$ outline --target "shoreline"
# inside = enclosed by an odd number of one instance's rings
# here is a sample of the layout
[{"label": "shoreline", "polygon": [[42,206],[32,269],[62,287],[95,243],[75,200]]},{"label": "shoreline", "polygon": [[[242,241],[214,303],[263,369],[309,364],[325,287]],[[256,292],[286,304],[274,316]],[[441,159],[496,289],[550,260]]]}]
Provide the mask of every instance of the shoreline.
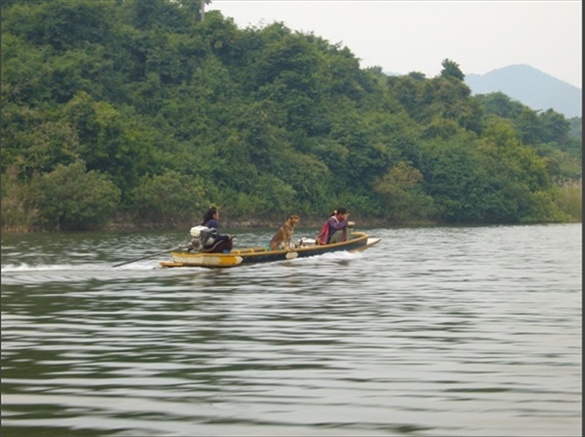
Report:
[{"label": "shoreline", "polygon": [[[91,228],[80,230],[36,230],[25,227],[2,227],[1,232],[5,235],[19,235],[40,233],[64,233],[87,232],[131,232],[166,231],[170,232],[183,230],[188,233],[191,227],[198,225],[200,223],[176,223],[172,224],[164,223],[133,223],[121,221],[117,221],[108,223],[100,227]],[[246,229],[272,229],[276,230],[280,228],[284,222],[268,219],[249,219],[233,220],[223,217],[220,222],[220,226],[223,231],[235,229],[239,230]],[[434,226],[439,224],[434,222],[420,223],[390,223],[381,219],[364,218],[352,220],[357,228],[387,227],[400,226]],[[326,219],[307,219],[302,221],[295,227],[299,229],[315,229],[315,233],[319,231]]]},{"label": "shoreline", "polygon": [[[158,231],[163,232],[184,231],[188,233],[191,228],[200,223],[176,223],[172,224],[154,223],[111,222],[103,226],[79,230],[36,230],[25,227],[2,227],[0,231],[3,235],[15,235],[61,233],[96,232],[143,232]],[[374,228],[420,227],[455,226],[480,226],[503,225],[527,225],[520,223],[447,223],[433,221],[424,221],[392,223],[378,218],[351,219],[355,224],[355,229]],[[259,229],[272,229],[276,231],[284,222],[267,219],[252,219],[232,220],[224,218],[219,222],[222,232],[234,230]],[[300,230],[314,229],[317,233],[326,220],[307,219],[299,223],[296,228]],[[582,221],[568,221],[567,224],[582,223]],[[545,224],[549,223],[531,223],[530,225]]]}]

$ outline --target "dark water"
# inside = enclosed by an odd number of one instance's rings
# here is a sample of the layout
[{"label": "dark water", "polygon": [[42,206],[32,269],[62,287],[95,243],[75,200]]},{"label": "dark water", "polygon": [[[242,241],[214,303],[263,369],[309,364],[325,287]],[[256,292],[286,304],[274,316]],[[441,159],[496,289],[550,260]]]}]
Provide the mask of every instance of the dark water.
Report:
[{"label": "dark water", "polygon": [[[380,244],[360,254],[337,253],[320,257],[218,271],[201,269],[160,269],[157,262],[171,258],[166,254],[112,269],[113,264],[180,245],[188,240],[186,233],[38,235],[2,237],[2,436],[317,436],[336,435],[485,436],[578,436],[582,427],[582,317],[581,224],[567,225],[396,229],[371,229],[370,234],[384,238]],[[236,245],[255,245],[269,240],[269,231],[238,232]]]}]

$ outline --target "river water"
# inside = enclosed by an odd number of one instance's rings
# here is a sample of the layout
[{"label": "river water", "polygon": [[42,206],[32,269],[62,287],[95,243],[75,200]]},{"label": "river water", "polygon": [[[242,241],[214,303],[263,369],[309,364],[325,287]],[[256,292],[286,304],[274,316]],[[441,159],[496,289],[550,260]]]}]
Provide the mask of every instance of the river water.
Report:
[{"label": "river water", "polygon": [[[582,428],[582,224],[559,225],[366,229],[371,235],[383,238],[379,244],[359,254],[337,253],[319,257],[221,270],[160,268],[158,262],[171,259],[167,253],[114,268],[114,264],[187,243],[188,233],[124,233],[40,234],[2,237],[2,436],[351,436],[579,436]],[[236,246],[265,244],[271,238],[270,230],[236,231]]]}]

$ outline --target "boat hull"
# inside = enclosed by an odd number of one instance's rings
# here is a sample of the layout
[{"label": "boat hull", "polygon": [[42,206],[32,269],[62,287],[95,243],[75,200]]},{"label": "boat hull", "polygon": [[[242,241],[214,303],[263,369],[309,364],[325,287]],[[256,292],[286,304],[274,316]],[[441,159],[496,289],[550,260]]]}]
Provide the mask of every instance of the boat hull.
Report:
[{"label": "boat hull", "polygon": [[281,261],[316,256],[339,251],[360,252],[378,243],[381,239],[369,237],[366,233],[357,232],[352,234],[352,238],[348,241],[326,245],[304,245],[286,250],[278,250],[274,251],[261,247],[249,248],[237,250],[233,250],[229,253],[204,253],[172,252],[173,262],[160,262],[161,266],[166,268],[177,267],[192,267],[223,268],[234,267],[243,265]]}]

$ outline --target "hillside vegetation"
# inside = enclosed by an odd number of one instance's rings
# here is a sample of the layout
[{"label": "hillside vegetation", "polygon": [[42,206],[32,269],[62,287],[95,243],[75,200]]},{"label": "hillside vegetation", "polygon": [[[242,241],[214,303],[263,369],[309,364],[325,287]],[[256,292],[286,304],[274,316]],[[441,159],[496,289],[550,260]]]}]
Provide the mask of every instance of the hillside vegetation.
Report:
[{"label": "hillside vegetation", "polygon": [[279,23],[242,29],[215,10],[201,17],[199,0],[4,0],[2,8],[2,102],[1,125],[2,225],[4,230],[88,230],[121,223],[170,229],[195,223],[210,203],[220,206],[224,222],[281,222],[285,215],[296,213],[307,219],[323,220],[338,205],[344,205],[357,216],[388,225],[410,223],[534,223],[581,221],[581,134],[574,136],[568,119],[555,111],[536,112],[500,93],[472,96],[457,63],[445,58],[440,76],[429,79],[417,71],[401,77],[388,77],[378,68],[361,69],[357,58],[348,48],[334,45],[316,35],[296,32]]}]

